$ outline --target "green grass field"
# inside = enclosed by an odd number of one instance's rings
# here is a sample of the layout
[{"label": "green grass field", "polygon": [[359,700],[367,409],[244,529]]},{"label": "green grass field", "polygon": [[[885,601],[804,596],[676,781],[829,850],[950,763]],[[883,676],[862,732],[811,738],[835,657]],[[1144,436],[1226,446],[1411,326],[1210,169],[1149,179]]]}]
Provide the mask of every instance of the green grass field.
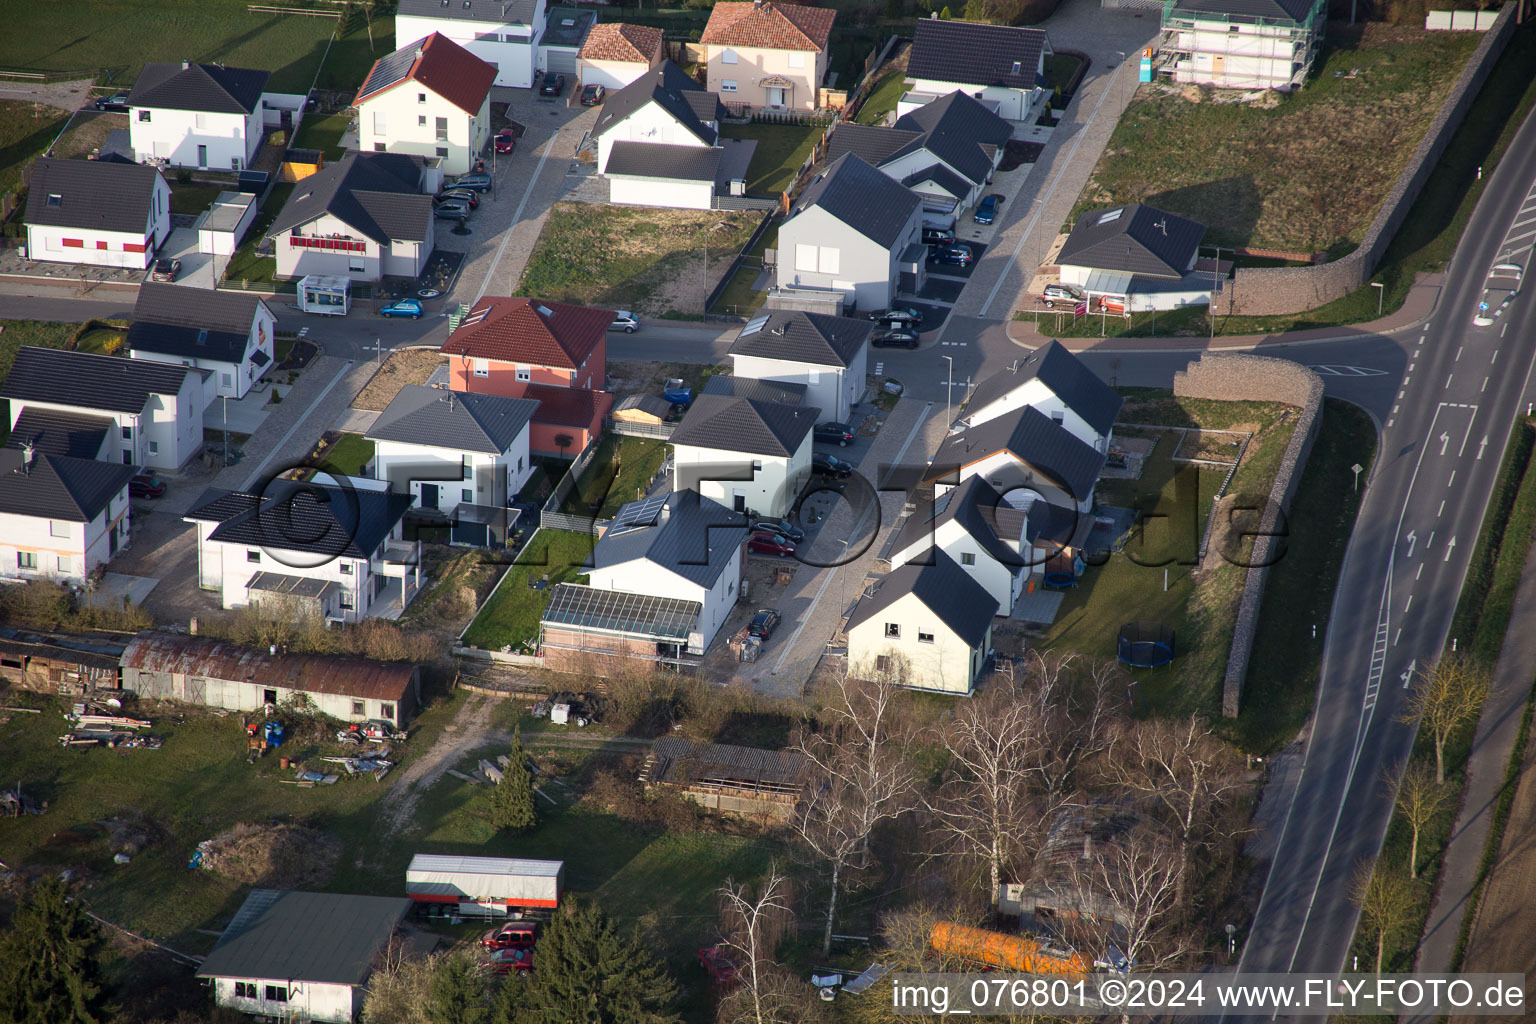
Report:
[{"label": "green grass field", "polygon": [[824,131],[824,127],[815,125],[788,125],[753,123],[744,125],[728,124],[722,126],[721,135],[726,138],[755,140],[758,144],[747,172],[746,192],[753,195],[777,196],[789,188],[801,166],[810,155],[813,147]]},{"label": "green grass field", "polygon": [[[554,530],[541,530],[507,570],[505,577],[464,634],[464,642],[474,646],[495,650],[508,645],[514,648],[536,641],[539,631],[539,622],[553,586],[562,582],[584,582],[584,568],[595,542],[591,535]],[[531,589],[530,583],[547,576],[548,585],[540,590]]]},{"label": "green grass field", "polygon": [[292,145],[296,148],[320,150],[328,162],[340,161],[345,152],[340,144],[350,119],[345,113],[327,116],[312,115],[304,119],[294,137]]},{"label": "green grass field", "polygon": [[350,476],[359,476],[366,465],[373,460],[376,446],[374,442],[358,434],[345,433],[341,435],[333,445],[324,452],[323,465],[326,470]]},{"label": "green grass field", "polygon": [[23,166],[44,152],[63,129],[69,116],[55,109],[11,100],[0,100],[0,193],[8,192],[19,185]]},{"label": "green grass field", "polygon": [[[623,504],[638,499],[637,490],[647,485],[660,468],[665,459],[666,444],[663,440],[610,434],[604,435],[593,458],[579,478],[562,511],[577,515],[595,515],[599,518],[612,518]],[[595,514],[590,507],[595,503],[601,503]],[[620,468],[614,473],[615,461]]]}]

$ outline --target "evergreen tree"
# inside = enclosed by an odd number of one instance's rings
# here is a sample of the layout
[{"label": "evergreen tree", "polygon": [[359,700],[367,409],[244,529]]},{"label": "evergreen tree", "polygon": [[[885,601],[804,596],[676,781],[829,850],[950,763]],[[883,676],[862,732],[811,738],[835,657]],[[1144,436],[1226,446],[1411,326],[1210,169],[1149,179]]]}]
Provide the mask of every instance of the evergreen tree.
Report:
[{"label": "evergreen tree", "polygon": [[487,1012],[484,999],[485,979],[475,962],[462,952],[439,957],[431,983],[431,1018],[435,1024],[480,1024],[485,1020]]},{"label": "evergreen tree", "polygon": [[676,985],[636,932],[622,935],[594,904],[570,904],[558,911],[537,946],[533,976],[525,983],[503,985],[494,1024],[675,1024],[678,1018],[671,1008],[676,994]]},{"label": "evergreen tree", "polygon": [[526,830],[537,824],[537,819],[532,776],[518,730],[514,732],[514,736],[508,764],[493,796],[492,825],[498,829]]},{"label": "evergreen tree", "polygon": [[97,927],[78,902],[68,898],[63,881],[52,877],[31,887],[16,908],[9,933],[0,938],[0,1020],[17,1024],[98,1024],[102,1010],[99,961],[100,936]]}]

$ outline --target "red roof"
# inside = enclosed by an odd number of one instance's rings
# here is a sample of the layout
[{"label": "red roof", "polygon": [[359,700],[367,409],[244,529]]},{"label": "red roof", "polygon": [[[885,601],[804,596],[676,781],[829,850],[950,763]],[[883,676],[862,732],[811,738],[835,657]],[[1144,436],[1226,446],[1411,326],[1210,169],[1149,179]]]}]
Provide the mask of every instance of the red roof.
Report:
[{"label": "red roof", "polygon": [[664,38],[663,30],[657,28],[626,23],[600,23],[592,27],[578,55],[585,59],[649,64],[659,54]]},{"label": "red roof", "polygon": [[490,298],[482,300],[464,319],[440,349],[443,354],[576,370],[605,337],[615,315],[613,311],[526,298]]},{"label": "red roof", "polygon": [[472,115],[478,114],[496,77],[497,68],[442,34],[435,33],[375,62],[354,101],[355,105],[410,80],[423,86]]},{"label": "red roof", "polygon": [[832,9],[771,2],[724,2],[715,3],[700,42],[705,45],[719,45],[769,49],[822,51],[826,49],[836,12]]},{"label": "red roof", "polygon": [[539,407],[533,418],[533,423],[575,427],[587,429],[611,406],[612,396],[607,392],[578,388],[566,388],[555,385],[528,383],[519,397],[539,401]]}]

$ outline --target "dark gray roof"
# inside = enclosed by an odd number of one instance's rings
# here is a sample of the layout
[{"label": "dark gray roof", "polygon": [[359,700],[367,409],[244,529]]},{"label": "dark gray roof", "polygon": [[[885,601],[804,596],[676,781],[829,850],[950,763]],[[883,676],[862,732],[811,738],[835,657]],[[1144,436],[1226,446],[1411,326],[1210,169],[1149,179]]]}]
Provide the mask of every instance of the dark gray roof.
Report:
[{"label": "dark gray roof", "polygon": [[160,173],[153,167],[107,161],[40,158],[34,162],[25,216],[28,224],[144,234],[151,229],[152,198]]},{"label": "dark gray roof", "polygon": [[63,350],[24,346],[18,350],[10,374],[0,388],[0,398],[127,413],[141,413],[151,394],[177,395],[188,375],[198,372],[180,365]]},{"label": "dark gray roof", "polygon": [[641,772],[641,780],[647,784],[696,785],[717,785],[796,793],[802,784],[807,764],[804,756],[792,750],[771,750],[733,745],[709,744],[667,735],[655,740]]},{"label": "dark gray roof", "polygon": [[531,420],[539,407],[539,401],[487,394],[451,392],[422,385],[409,385],[401,389],[366,434],[369,439],[394,441],[460,451],[473,451],[500,455],[506,452]]},{"label": "dark gray roof", "polygon": [[0,448],[0,512],[13,514],[89,523],[106,509],[111,499],[123,490],[138,471],[135,466],[35,452],[29,464],[20,448]]},{"label": "dark gray roof", "polygon": [[516,24],[531,25],[538,7],[538,0],[447,0],[398,0],[397,15],[439,19],[476,21],[499,24]]},{"label": "dark gray roof", "polygon": [[907,113],[896,122],[895,130],[919,131],[922,135],[894,153],[891,159],[922,149],[930,153],[976,184],[984,182],[994,169],[997,150],[1004,146],[1012,136],[1012,126],[973,97],[958,90]]},{"label": "dark gray roof", "polygon": [[867,342],[875,325],[870,321],[792,310],[776,310],[754,318],[740,330],[729,350],[731,356],[748,356],[848,368]]},{"label": "dark gray roof", "polygon": [[933,500],[923,503],[904,523],[891,550],[898,553],[920,544],[934,545],[938,528],[955,520],[995,562],[1011,568],[1018,568],[1028,564],[1028,559],[1004,542],[1002,534],[1016,543],[1024,526],[1025,513],[1006,504],[996,490],[985,479],[972,477]]},{"label": "dark gray roof", "polygon": [[923,182],[930,181],[942,188],[952,196],[958,199],[964,198],[972,188],[972,184],[943,164],[936,163],[926,168],[912,173],[902,180],[901,184],[910,188]]},{"label": "dark gray roof", "polygon": [[922,135],[921,131],[910,131],[880,126],[865,125],[850,121],[836,123],[829,140],[826,159],[833,162],[847,153],[856,154],[867,163],[877,167],[893,154],[901,150]]},{"label": "dark gray roof", "polygon": [[551,6],[547,8],[543,30],[539,42],[540,48],[555,47],[574,49],[579,52],[597,18],[596,10]]},{"label": "dark gray roof", "polygon": [[808,386],[797,383],[737,377],[725,374],[716,374],[709,377],[701,391],[705,395],[718,395],[749,399],[762,402],[779,402],[793,404],[802,403]]},{"label": "dark gray roof", "polygon": [[970,646],[975,647],[984,639],[998,608],[997,600],[943,551],[934,551],[901,566],[884,578],[874,596],[861,598],[848,621],[849,630],[877,616],[907,594],[913,594],[952,631]]},{"label": "dark gray roof", "polygon": [[1038,29],[947,20],[922,19],[917,22],[906,76],[912,79],[1025,89],[1036,87],[1041,57],[1048,43],[1046,32]]},{"label": "dark gray roof", "polygon": [[299,181],[269,231],[273,237],[309,223],[328,212],[368,238],[385,245],[394,240],[425,241],[431,230],[433,214],[431,197],[419,193],[419,167],[410,157],[400,154],[369,154],[350,152],[338,163]]},{"label": "dark gray roof", "polygon": [[921,206],[921,199],[900,184],[876,169],[858,155],[850,152],[839,156],[823,169],[803,191],[786,224],[808,208],[819,208],[877,244],[889,249],[901,241],[904,230]]},{"label": "dark gray roof", "polygon": [[1108,435],[1123,404],[1123,399],[1118,392],[1096,374],[1078,357],[1054,339],[1015,362],[1008,369],[985,378],[977,385],[966,408],[973,414],[1030,382],[1037,379],[1102,436]]},{"label": "dark gray roof", "polygon": [[689,410],[670,439],[673,444],[790,458],[800,447],[813,428],[820,414],[819,408],[701,393],[696,397]]},{"label": "dark gray roof", "polygon": [[275,979],[315,983],[360,986],[369,978],[376,954],[385,947],[412,904],[406,898],[253,889],[197,972],[198,977]]},{"label": "dark gray roof", "polygon": [[593,139],[599,137],[650,103],[655,102],[681,125],[709,146],[714,146],[718,133],[705,122],[717,122],[724,113],[717,95],[709,92],[674,63],[666,60],[659,69],[648,72],[606,98],[592,132]]},{"label": "dark gray roof", "polygon": [[150,62],[145,64],[130,93],[129,106],[221,113],[249,114],[255,111],[270,76],[268,71],[203,64]]},{"label": "dark gray roof", "polygon": [[712,588],[748,536],[747,518],[690,489],[623,505],[592,551],[592,567],[599,569],[643,559],[667,569],[703,587]]},{"label": "dark gray roof", "polygon": [[1263,19],[1269,21],[1304,23],[1318,0],[1178,0],[1174,6],[1175,10],[1227,15],[1241,19]]},{"label": "dark gray roof", "polygon": [[936,480],[948,475],[958,466],[962,468],[976,463],[996,452],[1006,450],[1080,501],[1089,498],[1104,463],[1105,456],[1033,407],[1025,406],[1005,415],[946,437],[933,459],[925,480]]},{"label": "dark gray roof", "polygon": [[79,414],[30,406],[25,406],[11,429],[8,444],[12,448],[19,448],[28,443],[46,454],[94,460],[99,455],[107,433],[116,427],[113,418]]},{"label": "dark gray roof", "polygon": [[661,396],[653,394],[636,394],[625,397],[613,407],[615,412],[624,411],[633,409],[658,418],[665,418],[671,411],[673,405]]},{"label": "dark gray roof", "polygon": [[146,282],[141,286],[126,344],[127,349],[172,355],[181,358],[207,359],[238,363],[244,358],[260,298],[252,294],[229,291],[214,291],[172,284]]},{"label": "dark gray roof", "polygon": [[627,141],[613,142],[604,173],[610,175],[711,182],[715,180],[722,152],[720,148],[712,146],[695,146]]},{"label": "dark gray roof", "polygon": [[220,522],[209,535],[210,540],[290,551],[356,559],[370,558],[411,506],[411,495],[283,480],[276,482],[262,494],[206,492],[185,519]]},{"label": "dark gray roof", "polygon": [[1072,231],[1058,255],[1056,263],[1163,278],[1182,278],[1195,256],[1206,229],[1206,225],[1141,204],[1129,204],[1106,210],[1090,210],[1080,214]]}]

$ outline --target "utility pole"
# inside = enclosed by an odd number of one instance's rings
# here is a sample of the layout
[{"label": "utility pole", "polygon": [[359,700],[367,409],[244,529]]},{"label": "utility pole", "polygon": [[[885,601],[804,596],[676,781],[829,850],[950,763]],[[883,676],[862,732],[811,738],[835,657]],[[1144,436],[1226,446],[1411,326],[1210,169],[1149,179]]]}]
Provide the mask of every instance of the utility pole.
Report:
[{"label": "utility pole", "polygon": [[1216,315],[1216,296],[1219,289],[1220,257],[1221,247],[1213,246],[1216,254],[1212,269],[1212,287],[1208,311],[1208,317],[1210,325],[1210,341],[1214,343],[1214,331]]},{"label": "utility pole", "polygon": [[952,396],[953,374],[953,356],[946,355],[942,357],[947,361],[948,365],[946,400],[946,418],[945,422],[946,436],[952,423]]}]

